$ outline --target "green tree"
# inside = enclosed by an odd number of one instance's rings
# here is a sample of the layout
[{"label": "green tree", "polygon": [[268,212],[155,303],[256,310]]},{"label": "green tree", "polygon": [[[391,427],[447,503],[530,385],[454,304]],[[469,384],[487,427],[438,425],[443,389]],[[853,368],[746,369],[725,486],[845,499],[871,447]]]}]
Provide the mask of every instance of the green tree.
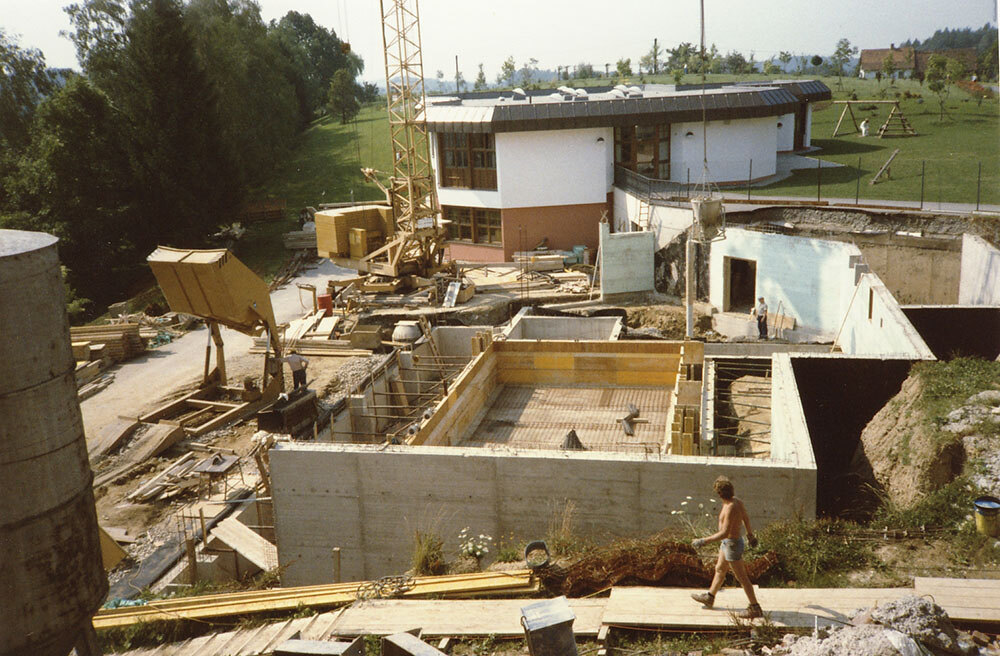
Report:
[{"label": "green tree", "polygon": [[681,69],[675,69],[671,71],[671,75],[674,81],[675,85],[681,84],[685,72]]},{"label": "green tree", "polygon": [[22,148],[29,142],[29,127],[36,107],[43,97],[53,89],[53,78],[46,66],[44,57],[39,50],[21,48],[16,41],[0,28],[0,151],[17,150]]},{"label": "green tree", "polygon": [[573,78],[587,79],[596,77],[594,71],[592,64],[581,62],[575,66]]},{"label": "green tree", "polygon": [[818,67],[822,65],[824,60],[821,56],[817,55],[813,55],[809,61],[813,67]]},{"label": "green tree", "polygon": [[628,77],[633,75],[630,58],[624,58],[618,60],[616,64],[616,70],[619,77]]},{"label": "green tree", "polygon": [[725,56],[723,64],[723,69],[727,72],[734,74],[741,74],[746,71],[747,61],[743,55],[736,51],[732,51]]},{"label": "green tree", "polygon": [[239,168],[240,180],[247,184],[259,184],[273,168],[274,163],[288,155],[299,126],[299,105],[295,87],[288,70],[291,64],[279,47],[269,36],[257,5],[243,0],[190,0],[185,9],[185,22],[194,39],[197,53],[218,96],[218,107],[223,137]]},{"label": "green tree", "polygon": [[783,66],[783,68],[787,68],[793,57],[791,53],[786,51],[781,51],[778,56],[778,60]]},{"label": "green tree", "polygon": [[781,72],[781,68],[776,65],[772,59],[769,59],[763,63],[763,72],[765,75],[772,76],[779,74]]},{"label": "green tree", "polygon": [[891,85],[894,81],[894,76],[896,71],[895,60],[892,53],[888,53],[882,61],[882,67],[881,71],[883,76],[884,77],[890,80]]},{"label": "green tree", "polygon": [[838,81],[838,85],[842,86],[843,67],[849,62],[852,57],[858,53],[858,48],[851,45],[850,41],[846,38],[842,38],[837,42],[836,47],[831,59],[837,69]]},{"label": "green tree", "polygon": [[378,101],[381,95],[378,87],[375,83],[369,82],[365,82],[358,88],[358,100],[362,103],[373,103]]},{"label": "green tree", "polygon": [[497,85],[505,85],[509,87],[513,87],[515,82],[515,78],[517,71],[516,64],[513,56],[510,56],[502,63],[500,72],[497,77]]},{"label": "green tree", "polygon": [[31,223],[22,227],[49,232],[58,236],[61,261],[69,268],[65,281],[83,300],[92,299],[101,306],[117,300],[121,290],[140,277],[147,251],[136,235],[137,227],[143,230],[145,208],[141,206],[129,148],[126,124],[106,96],[82,76],[71,75],[64,86],[53,93],[39,107],[31,132],[31,141],[19,163],[18,175],[11,181],[18,208],[31,217]]},{"label": "green tree", "polygon": [[678,69],[683,69],[685,65],[691,61],[691,57],[698,55],[698,49],[689,42],[683,42],[673,49],[668,49],[669,57],[664,67],[669,70]]},{"label": "green tree", "polygon": [[640,67],[653,74],[658,74],[659,70],[659,62],[663,54],[663,50],[659,47],[657,39],[654,39],[653,43],[650,49],[646,54],[642,56],[639,63]]},{"label": "green tree", "polygon": [[359,75],[364,71],[364,62],[357,54],[348,51],[332,29],[327,29],[317,24],[311,16],[294,11],[290,11],[277,22],[272,21],[269,27],[269,34],[292,64],[288,71],[289,79],[295,84],[300,103],[300,113],[304,127],[326,103],[329,86],[336,71],[342,69],[347,69],[353,78]]},{"label": "green tree", "polygon": [[481,62],[478,66],[478,71],[476,79],[474,83],[474,91],[481,91],[487,89],[488,85],[486,77],[484,71],[483,65]]},{"label": "green tree", "polygon": [[929,90],[938,96],[940,109],[939,120],[943,121],[945,114],[945,103],[948,92],[949,84],[947,67],[948,63],[948,59],[942,55],[935,54],[929,58],[925,76]]},{"label": "green tree", "polygon": [[535,84],[535,77],[537,70],[538,59],[531,57],[528,62],[525,62],[519,72],[520,76],[521,86],[527,88]]},{"label": "green tree", "polygon": [[353,78],[347,70],[341,69],[335,73],[331,82],[328,97],[328,107],[331,115],[339,116],[343,125],[355,117],[360,109],[357,97],[357,86]]}]

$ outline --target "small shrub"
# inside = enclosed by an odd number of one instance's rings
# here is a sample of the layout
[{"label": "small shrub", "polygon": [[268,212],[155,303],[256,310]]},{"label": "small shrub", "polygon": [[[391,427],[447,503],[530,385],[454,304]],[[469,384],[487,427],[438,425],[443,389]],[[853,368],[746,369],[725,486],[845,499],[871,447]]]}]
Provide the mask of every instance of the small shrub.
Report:
[{"label": "small shrub", "polygon": [[979,495],[964,477],[960,477],[946,485],[930,493],[909,509],[900,509],[885,498],[869,522],[870,527],[879,529],[885,527],[892,529],[919,530],[923,528],[943,528],[957,531],[971,509],[972,500]]},{"label": "small shrub", "polygon": [[834,587],[847,572],[869,566],[875,561],[871,549],[862,542],[852,541],[846,534],[855,524],[838,520],[819,520],[815,521],[789,520],[771,524],[759,532],[761,548],[772,550],[778,555],[778,564],[764,577],[771,583],[791,583],[803,587]]},{"label": "small shrub", "polygon": [[432,532],[414,531],[414,550],[412,564],[412,569],[416,575],[439,575],[445,573],[446,565],[443,553],[443,540],[436,534]]},{"label": "small shrub", "polygon": [[501,536],[498,541],[496,558],[497,562],[501,562],[505,563],[512,562],[517,562],[523,558],[525,543],[522,541],[517,541],[514,537],[512,533],[507,536]]},{"label": "small shrub", "polygon": [[489,546],[493,543],[493,539],[490,535],[480,534],[477,536],[471,535],[469,527],[465,527],[460,532],[458,537],[459,543],[459,551],[460,555],[474,558],[478,560],[489,553]]},{"label": "small shrub", "polygon": [[584,553],[592,546],[588,541],[574,534],[573,526],[575,511],[575,502],[567,500],[561,510],[557,510],[550,521],[549,528],[545,540],[551,555],[558,557],[565,557]]}]

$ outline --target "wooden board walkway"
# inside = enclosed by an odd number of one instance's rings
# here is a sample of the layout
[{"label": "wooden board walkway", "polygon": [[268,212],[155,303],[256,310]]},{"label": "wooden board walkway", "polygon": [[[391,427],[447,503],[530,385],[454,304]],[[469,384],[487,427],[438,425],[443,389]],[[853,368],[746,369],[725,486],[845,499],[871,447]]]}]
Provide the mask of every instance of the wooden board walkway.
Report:
[{"label": "wooden board walkway", "polygon": [[[329,634],[349,637],[373,633],[392,634],[419,627],[425,636],[523,636],[523,629],[520,623],[522,607],[538,600],[530,599],[504,599],[500,600],[429,600],[425,601],[375,600],[359,603],[345,609],[329,628]],[[608,599],[570,599],[569,603],[576,617],[572,628],[577,636],[596,636],[599,632]]]},{"label": "wooden board walkway", "polygon": [[[705,609],[689,597],[698,590],[684,588],[617,587],[612,590],[603,619],[604,623],[613,627],[661,627],[695,629],[732,628],[733,622],[732,614],[747,608],[747,600],[741,589],[729,587],[720,592],[713,609]],[[914,593],[908,588],[870,589],[827,589],[757,588],[758,600],[776,626],[812,628],[818,620],[819,626],[836,626],[849,620],[851,613],[857,609],[887,602]]]},{"label": "wooden board walkway", "polygon": [[948,612],[951,618],[973,622],[986,622],[1000,624],[1000,580],[977,579],[926,578],[918,577],[914,583],[914,594],[929,597]]}]

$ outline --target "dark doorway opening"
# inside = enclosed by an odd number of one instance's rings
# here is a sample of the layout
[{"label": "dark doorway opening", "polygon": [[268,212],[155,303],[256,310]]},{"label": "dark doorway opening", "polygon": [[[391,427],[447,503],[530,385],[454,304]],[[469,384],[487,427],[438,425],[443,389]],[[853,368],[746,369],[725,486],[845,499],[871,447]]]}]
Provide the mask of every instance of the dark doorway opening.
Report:
[{"label": "dark doorway opening", "polygon": [[752,260],[726,257],[724,261],[724,272],[726,284],[726,294],[724,311],[748,313],[755,305],[756,277],[756,262]]},{"label": "dark doorway opening", "polygon": [[794,150],[800,150],[804,149],[806,126],[807,111],[808,105],[803,103],[796,109],[794,123],[794,131],[793,146]]}]

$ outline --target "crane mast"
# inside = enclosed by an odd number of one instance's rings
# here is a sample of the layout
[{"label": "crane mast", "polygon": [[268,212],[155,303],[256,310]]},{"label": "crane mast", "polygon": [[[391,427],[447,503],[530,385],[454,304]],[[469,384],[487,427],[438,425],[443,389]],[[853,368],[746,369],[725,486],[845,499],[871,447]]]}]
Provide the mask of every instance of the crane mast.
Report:
[{"label": "crane mast", "polygon": [[444,231],[438,220],[439,211],[431,162],[425,109],[426,105],[422,61],[418,0],[380,0],[386,75],[387,105],[393,156],[393,170],[387,187],[381,184],[372,169],[364,169],[365,175],[385,190],[392,206],[396,233],[391,241],[365,258],[370,272],[385,275],[395,276],[406,270],[416,270],[427,276],[440,268],[443,258]]}]

